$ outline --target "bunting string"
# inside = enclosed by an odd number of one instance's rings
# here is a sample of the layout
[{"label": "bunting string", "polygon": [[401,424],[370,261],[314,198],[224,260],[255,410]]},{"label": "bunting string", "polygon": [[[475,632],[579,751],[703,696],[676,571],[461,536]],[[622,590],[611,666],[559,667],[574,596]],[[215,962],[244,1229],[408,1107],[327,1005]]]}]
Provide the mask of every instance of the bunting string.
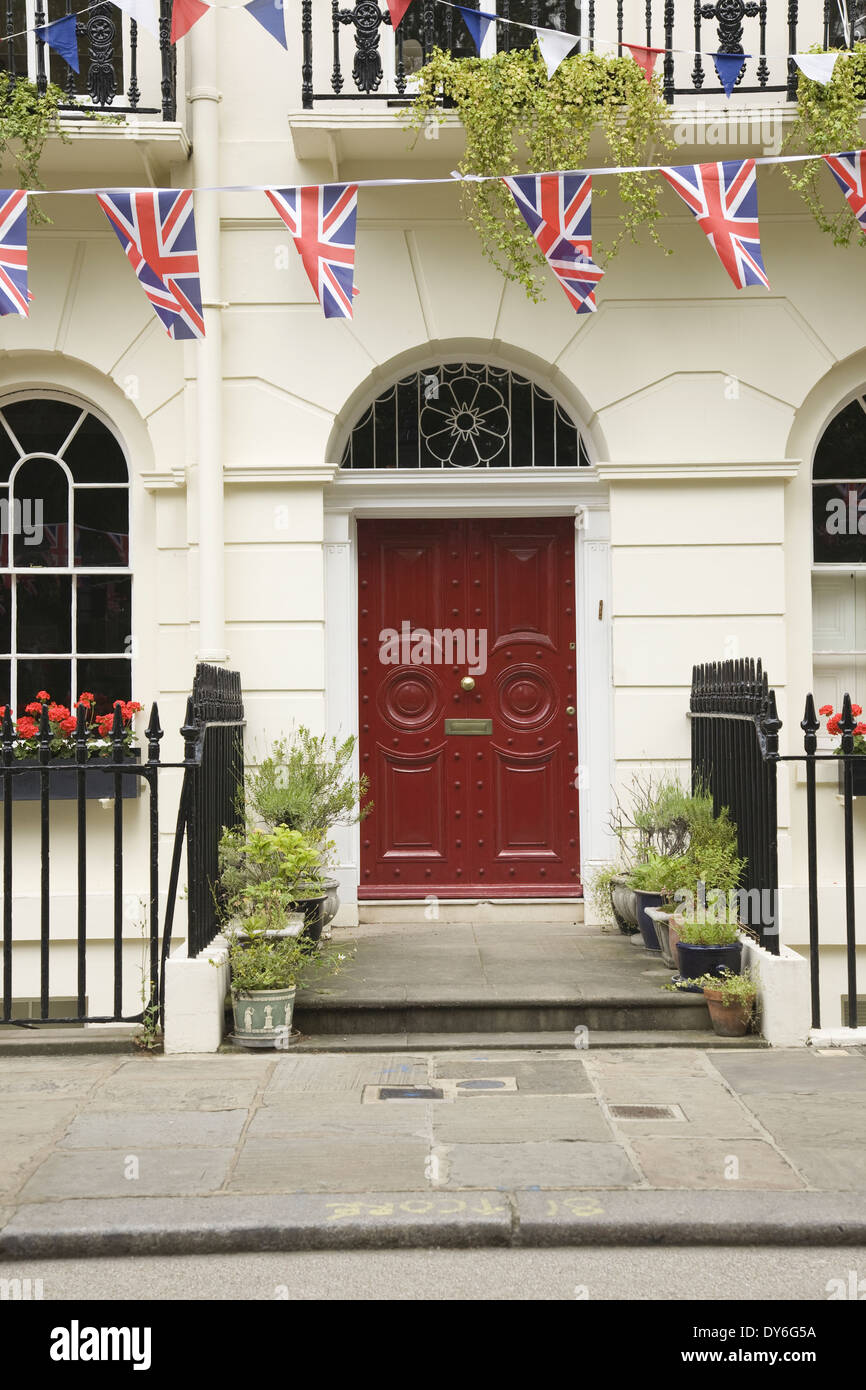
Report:
[{"label": "bunting string", "polygon": [[[819,160],[827,165],[860,225],[866,232],[866,150],[824,155],[781,155],[680,166],[624,166],[510,176],[452,173],[446,178],[408,178],[280,187],[273,185],[230,185],[177,189],[40,189],[42,196],[96,195],[163,328],[172,339],[201,339],[205,331],[193,205],[194,193],[264,192],[289,230],[325,318],[353,318],[358,188],[502,182],[576,313],[596,311],[595,292],[604,272],[593,262],[591,212],[592,178],[643,172],[660,174],[689,208],[737,289],[757,284],[769,289],[760,243],[756,167]],[[0,314],[28,317],[30,296],[27,280],[27,190],[0,190]]]}]

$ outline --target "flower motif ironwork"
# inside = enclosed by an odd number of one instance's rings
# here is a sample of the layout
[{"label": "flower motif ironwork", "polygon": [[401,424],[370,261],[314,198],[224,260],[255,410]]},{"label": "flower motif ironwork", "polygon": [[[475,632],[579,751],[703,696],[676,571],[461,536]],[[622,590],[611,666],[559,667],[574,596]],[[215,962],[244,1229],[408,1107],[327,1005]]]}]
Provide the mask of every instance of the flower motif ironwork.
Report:
[{"label": "flower motif ironwork", "polygon": [[460,468],[470,468],[488,464],[505,448],[510,430],[510,415],[502,393],[495,387],[472,376],[464,375],[447,382],[439,383],[436,395],[428,397],[420,415],[420,430],[425,445],[432,455],[445,465]]}]

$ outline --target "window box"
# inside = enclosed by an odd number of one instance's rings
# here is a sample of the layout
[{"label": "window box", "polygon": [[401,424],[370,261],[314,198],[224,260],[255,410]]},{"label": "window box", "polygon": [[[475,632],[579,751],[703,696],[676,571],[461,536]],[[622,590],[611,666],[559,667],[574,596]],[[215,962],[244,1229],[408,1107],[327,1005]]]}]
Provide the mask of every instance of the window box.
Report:
[{"label": "window box", "polygon": [[[54,771],[49,778],[49,798],[53,801],[73,801],[77,799],[77,764],[73,758],[54,758],[47,766],[63,771]],[[23,772],[14,772],[12,776],[12,801],[35,801],[41,798],[40,764],[35,757],[16,761],[16,766],[28,768]],[[114,798],[114,772],[90,770],[85,777],[85,798],[90,799]],[[121,799],[130,799],[139,796],[143,778],[138,775],[121,774]],[[125,761],[140,764],[142,750],[134,749]],[[0,768],[0,801],[5,796],[5,778]],[[91,769],[104,759],[92,757],[87,765]]]},{"label": "window box", "polygon": [[[853,795],[866,797],[866,756],[856,756],[851,760],[853,772]],[[845,786],[845,775],[844,760],[839,758],[838,783],[840,795],[844,796]]]}]

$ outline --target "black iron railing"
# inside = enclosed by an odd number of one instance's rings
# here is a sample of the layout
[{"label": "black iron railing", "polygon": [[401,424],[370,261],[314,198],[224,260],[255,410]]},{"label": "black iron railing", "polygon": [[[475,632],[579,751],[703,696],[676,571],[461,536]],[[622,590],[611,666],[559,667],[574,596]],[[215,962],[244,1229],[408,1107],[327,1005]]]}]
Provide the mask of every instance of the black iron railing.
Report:
[{"label": "black iron railing", "polygon": [[[0,33],[0,68],[15,77],[34,82],[38,92],[43,95],[50,81],[63,90],[66,100],[61,103],[61,112],[71,117],[96,110],[113,114],[159,115],[166,121],[176,120],[176,51],[170,40],[172,0],[159,0],[159,40],[140,30],[135,20],[128,19],[114,5],[104,2],[82,11],[77,26],[80,73],[52,52],[38,35],[35,41],[35,63],[28,62],[28,44],[20,32],[26,23],[26,7],[17,0],[5,0],[5,41]],[[154,74],[143,98],[139,80],[139,49],[159,43],[159,87]],[[45,0],[36,0],[35,28],[74,12],[71,0],[63,0],[65,12],[55,0],[48,9]]]},{"label": "black iron railing", "polygon": [[866,765],[866,757],[854,751],[854,732],[857,722],[849,695],[845,693],[839,725],[841,744],[839,752],[818,752],[817,736],[820,726],[811,692],[806,698],[803,720],[804,753],[780,754],[776,699],[759,660],[745,659],[697,666],[693,670],[691,704],[693,785],[702,785],[712,792],[715,809],[727,806],[737,827],[740,853],[746,857],[741,902],[744,924],[769,951],[779,954],[776,768],[780,761],[805,764],[808,910],[812,1027],[821,1026],[820,981],[820,930],[816,777],[817,763],[830,762],[838,771],[843,810],[844,876],[848,1027],[858,1026],[853,806],[856,777]]},{"label": "black iron railing", "polygon": [[218,845],[223,828],[238,825],[243,819],[244,752],[243,745],[244,713],[239,673],[200,663],[197,669],[187,720],[200,747],[200,766],[198,774],[190,777],[189,795],[188,874],[189,954],[195,955],[210,943],[219,930],[216,890],[218,870]]},{"label": "black iron railing", "polygon": [[[498,0],[496,13],[501,20],[519,19],[524,26],[554,27],[580,36],[586,51],[595,51],[598,40],[606,40],[601,51],[610,52],[609,43],[616,42],[619,55],[627,53],[627,41],[666,50],[659,63],[665,100],[672,102],[679,95],[719,95],[722,91],[709,53],[747,54],[737,80],[737,92],[753,94],[784,93],[789,101],[796,98],[797,68],[787,55],[822,39],[825,47],[845,44],[845,37],[829,0],[798,39],[798,0],[694,0],[689,6],[681,0],[646,0],[644,22],[637,30],[626,21],[624,0],[603,9],[591,0],[583,8],[574,0],[534,0],[519,4]],[[431,0],[417,0],[392,36],[387,6],[364,0],[342,7],[338,0],[301,0],[302,106],[309,110],[317,100],[380,99],[400,104],[407,100],[412,76],[438,47],[458,57],[475,56],[475,47],[456,11]],[[528,47],[535,39],[531,28],[504,23],[495,25],[498,50]],[[489,10],[482,0],[466,0],[469,8]]]},{"label": "black iron railing", "polygon": [[[182,762],[161,762],[159,745],[163,735],[157,705],[152,706],[146,731],[147,757],[139,761],[126,744],[120,707],[116,706],[109,757],[91,757],[83,707],[78,709],[74,759],[53,760],[47,702],[41,711],[37,762],[16,758],[11,711],[5,708],[0,741],[0,790],[2,794],[2,1024],[22,1023],[12,1015],[19,978],[27,978],[16,964],[17,951],[31,944],[14,932],[15,889],[22,851],[16,857],[15,836],[32,848],[32,828],[19,824],[15,809],[23,798],[38,803],[39,881],[39,999],[27,1023],[140,1022],[155,1008],[162,1015],[165,963],[170,947],[185,843],[188,854],[188,953],[193,956],[216,935],[215,883],[219,839],[224,826],[235,824],[241,803],[243,776],[243,711],[238,673],[199,664],[181,733],[185,743]],[[112,931],[111,1008],[97,1014],[87,1011],[93,949],[104,950],[103,941],[89,936],[90,908],[87,801],[98,795],[113,809],[111,914]],[[58,798],[75,802],[75,1009],[61,1017],[51,1009],[57,952],[69,939],[53,933],[59,916],[57,901],[52,902],[52,842],[59,832],[52,825],[52,806]],[[147,832],[147,887],[143,928],[147,956],[140,1012],[124,1011],[124,949],[132,938],[125,912],[127,850],[140,848],[139,829],[125,812],[124,802],[137,794],[139,781],[148,787]],[[159,778],[179,769],[183,774],[162,922],[160,916]],[[104,855],[104,841],[100,835],[97,849]]]},{"label": "black iron railing", "polygon": [[690,706],[692,779],[694,788],[702,787],[712,794],[716,814],[726,806],[737,829],[739,855],[746,860],[741,887],[741,921],[769,951],[779,954],[776,762],[778,758],[778,732],[781,725],[776,712],[775,697],[760,663],[748,659],[696,666],[693,670]]}]

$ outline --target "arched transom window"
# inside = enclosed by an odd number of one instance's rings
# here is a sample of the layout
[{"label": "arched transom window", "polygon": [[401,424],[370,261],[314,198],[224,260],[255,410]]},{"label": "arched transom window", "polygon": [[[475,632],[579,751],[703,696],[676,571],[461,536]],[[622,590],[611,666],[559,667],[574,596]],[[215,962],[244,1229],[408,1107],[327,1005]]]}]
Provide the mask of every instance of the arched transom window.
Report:
[{"label": "arched transom window", "polygon": [[41,397],[0,403],[0,704],[10,703],[18,715],[42,688],[61,704],[70,705],[84,690],[94,693],[97,713],[107,712],[115,699],[131,699],[131,580],[129,560],[129,481],[127,463],[118,440],[105,423],[85,407],[66,400]]},{"label": "arched transom window", "polygon": [[353,429],[341,464],[344,469],[464,470],[588,466],[590,461],[577,426],[553,397],[532,382],[508,370],[477,363],[457,363],[426,368],[401,379],[374,401]]}]

